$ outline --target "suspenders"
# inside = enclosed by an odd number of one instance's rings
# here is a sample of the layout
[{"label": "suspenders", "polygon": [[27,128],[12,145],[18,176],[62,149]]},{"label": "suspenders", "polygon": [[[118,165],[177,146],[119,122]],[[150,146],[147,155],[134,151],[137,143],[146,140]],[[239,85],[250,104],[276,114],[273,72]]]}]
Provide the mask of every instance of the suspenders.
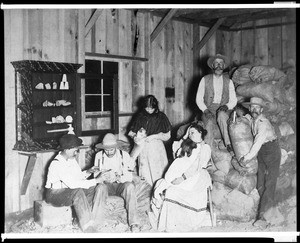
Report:
[{"label": "suspenders", "polygon": [[[120,151],[121,159],[121,164],[123,168],[124,166],[123,155],[123,151],[122,150],[118,150]],[[102,149],[101,153],[102,151],[102,156],[101,163],[103,167],[104,161],[104,152]],[[97,166],[100,167],[100,162],[98,159],[97,163],[98,162]]]}]

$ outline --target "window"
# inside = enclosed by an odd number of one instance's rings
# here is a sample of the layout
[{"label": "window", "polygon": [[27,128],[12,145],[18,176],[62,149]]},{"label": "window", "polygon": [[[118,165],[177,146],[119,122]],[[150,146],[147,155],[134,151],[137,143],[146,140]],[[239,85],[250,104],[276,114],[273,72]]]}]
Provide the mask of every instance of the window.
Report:
[{"label": "window", "polygon": [[85,136],[95,135],[110,131],[116,133],[118,129],[118,105],[117,101],[118,95],[118,62],[95,60],[85,60],[85,73],[80,75],[81,79],[81,91],[80,110],[81,124],[82,127],[81,132],[82,136],[87,135]]},{"label": "window", "polygon": [[112,101],[113,93],[113,81],[111,78],[118,73],[118,63],[114,62],[110,62],[93,60],[86,60],[86,73],[95,74],[99,74],[108,75],[108,77],[103,76],[103,77],[99,76],[98,78],[93,78],[86,80],[85,85],[85,113],[93,112],[91,113],[109,114],[113,109],[113,99]]}]

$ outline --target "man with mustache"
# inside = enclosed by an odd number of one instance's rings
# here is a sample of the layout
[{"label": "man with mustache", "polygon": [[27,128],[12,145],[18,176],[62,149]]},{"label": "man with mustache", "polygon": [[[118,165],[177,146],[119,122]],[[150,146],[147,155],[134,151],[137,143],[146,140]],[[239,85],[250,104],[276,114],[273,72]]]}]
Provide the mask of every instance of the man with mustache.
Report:
[{"label": "man with mustache", "polygon": [[228,67],[229,61],[226,57],[218,53],[217,55],[210,57],[207,62],[208,66],[213,70],[213,74],[209,74],[203,77],[200,82],[197,93],[196,98],[196,102],[199,108],[202,112],[202,120],[204,124],[205,128],[208,132],[205,141],[208,144],[212,147],[214,138],[214,131],[215,123],[217,123],[221,133],[224,144],[229,152],[233,152],[229,136],[228,130],[228,126],[227,122],[230,114],[232,110],[237,104],[237,100],[234,86],[232,80],[228,76],[223,74],[223,70]]},{"label": "man with mustache", "polygon": [[258,165],[257,180],[257,189],[260,196],[260,202],[258,210],[257,218],[253,225],[259,227],[265,228],[268,224],[264,216],[268,210],[275,206],[275,200],[274,202],[277,178],[279,175],[279,170],[281,158],[281,151],[274,128],[270,122],[262,112],[263,112],[265,105],[262,99],[257,97],[252,97],[249,102],[241,103],[247,108],[249,108],[251,116],[248,114],[244,116],[249,119],[251,125],[251,129],[254,136],[254,141],[250,151],[241,158],[239,162],[241,166],[246,166],[248,162],[257,156]]}]

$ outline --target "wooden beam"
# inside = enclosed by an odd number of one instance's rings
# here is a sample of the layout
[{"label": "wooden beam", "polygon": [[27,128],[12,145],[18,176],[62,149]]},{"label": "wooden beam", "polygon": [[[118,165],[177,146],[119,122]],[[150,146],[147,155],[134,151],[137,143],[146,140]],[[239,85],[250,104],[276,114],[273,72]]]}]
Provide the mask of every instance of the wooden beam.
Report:
[{"label": "wooden beam", "polygon": [[134,57],[130,56],[116,55],[106,54],[96,53],[86,52],[85,55],[87,57],[100,57],[114,59],[112,58],[119,59],[130,60],[134,61],[138,61],[147,62],[148,60],[148,58]]},{"label": "wooden beam", "polygon": [[88,21],[85,26],[85,37],[87,36],[89,32],[96,22],[101,13],[102,13],[103,9],[96,9]]},{"label": "wooden beam", "polygon": [[213,26],[205,35],[200,42],[196,45],[195,45],[193,49],[196,51],[201,50],[201,49],[211,37],[222,23],[223,23],[226,18],[225,17],[223,18],[218,19],[218,20]]},{"label": "wooden beam", "polygon": [[21,186],[21,195],[25,195],[27,190],[28,185],[36,162],[37,157],[36,154],[30,154],[29,157],[25,171]]},{"label": "wooden beam", "polygon": [[177,11],[177,9],[171,9],[167,14],[156,27],[152,33],[151,32],[150,39],[150,43],[152,43],[159,34],[164,27],[168,22],[174,15]]}]

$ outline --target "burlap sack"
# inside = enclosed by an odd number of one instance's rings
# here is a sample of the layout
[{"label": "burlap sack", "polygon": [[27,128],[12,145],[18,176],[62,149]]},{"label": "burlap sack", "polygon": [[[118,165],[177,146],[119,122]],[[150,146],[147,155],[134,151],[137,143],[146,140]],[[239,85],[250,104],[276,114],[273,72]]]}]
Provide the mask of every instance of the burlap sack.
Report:
[{"label": "burlap sack", "polygon": [[246,98],[257,97],[264,99],[266,101],[271,102],[275,101],[274,100],[275,97],[279,102],[284,103],[284,96],[280,87],[281,86],[275,85],[277,84],[272,81],[268,81],[268,82],[259,83],[249,82],[244,84],[237,87],[236,90],[237,95],[242,96]]},{"label": "burlap sack", "polygon": [[243,65],[237,68],[234,72],[232,76],[232,80],[235,84],[240,85],[241,85],[248,82],[252,82],[251,77],[250,79],[249,73],[252,67],[252,65],[246,64],[248,65]]},{"label": "burlap sack", "polygon": [[232,167],[231,162],[232,157],[230,153],[225,150],[223,150],[213,149],[211,155],[212,159],[214,163],[214,164],[218,170],[220,170],[226,174],[227,174]]},{"label": "burlap sack", "polygon": [[[240,158],[249,152],[251,148],[253,143],[253,139],[254,139],[252,134],[250,124],[247,118],[243,117],[237,117],[235,121],[231,121],[229,124],[229,134],[231,141],[232,146],[237,160],[240,160]],[[257,171],[258,167],[257,158],[255,157],[247,163],[246,168],[242,171],[246,170],[247,174],[255,174]],[[237,162],[236,160],[232,159],[231,162],[233,167],[239,171],[240,166]]]},{"label": "burlap sack", "polygon": [[242,176],[239,172],[233,169],[231,170],[230,170],[225,179],[224,185],[225,185],[233,189],[236,189],[242,192],[247,195],[256,187],[257,177],[255,174],[246,175]]},{"label": "burlap sack", "polygon": [[259,65],[261,66],[256,66],[252,67],[249,73],[249,76],[254,82],[259,83],[271,81],[275,81],[279,83],[281,87],[282,87],[286,79],[286,74],[280,70],[272,66],[264,65]]}]

